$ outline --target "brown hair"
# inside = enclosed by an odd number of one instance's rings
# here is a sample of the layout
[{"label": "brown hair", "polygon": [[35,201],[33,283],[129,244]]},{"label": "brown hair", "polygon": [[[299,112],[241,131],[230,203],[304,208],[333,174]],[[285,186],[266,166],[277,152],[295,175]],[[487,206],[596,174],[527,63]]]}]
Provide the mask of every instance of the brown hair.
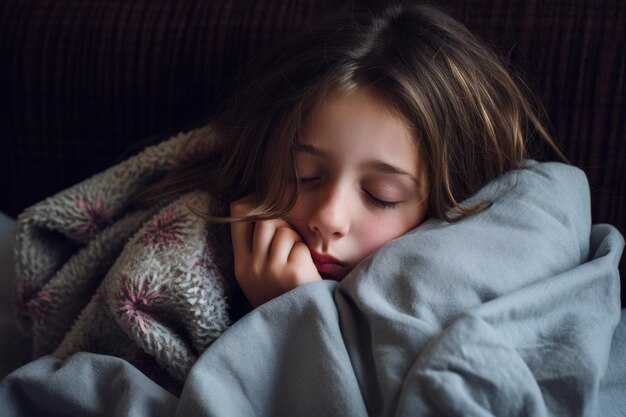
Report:
[{"label": "brown hair", "polygon": [[431,215],[452,222],[483,210],[484,204],[462,205],[462,201],[475,193],[488,182],[511,170],[523,168],[529,137],[538,136],[564,159],[523,92],[500,59],[456,20],[430,6],[397,4],[375,12],[368,10],[352,10],[343,17],[320,23],[251,61],[227,108],[209,121],[205,141],[210,144],[205,156],[178,168],[139,195],[137,200],[150,201],[196,189],[206,190],[214,199],[208,210],[195,210],[213,221],[234,221],[227,212],[229,203],[251,194],[256,208],[245,218],[252,220],[283,217],[297,199],[298,180],[294,162],[294,147],[300,142],[303,125],[319,103],[330,94],[356,88],[367,90],[388,105],[411,129],[426,165],[428,180],[428,206]]}]

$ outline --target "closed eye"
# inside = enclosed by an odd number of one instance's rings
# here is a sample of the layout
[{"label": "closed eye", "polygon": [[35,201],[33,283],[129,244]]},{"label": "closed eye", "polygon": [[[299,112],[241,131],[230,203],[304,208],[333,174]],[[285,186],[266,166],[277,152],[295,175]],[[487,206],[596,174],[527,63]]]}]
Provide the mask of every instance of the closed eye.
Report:
[{"label": "closed eye", "polygon": [[386,209],[392,209],[396,207],[399,203],[399,202],[383,200],[375,196],[371,193],[364,189],[363,188],[364,194],[365,192],[367,198],[370,203],[379,208]]},{"label": "closed eye", "polygon": [[315,177],[300,177],[298,182],[303,184],[305,183],[309,183],[320,180],[322,178],[318,176],[313,176]]}]

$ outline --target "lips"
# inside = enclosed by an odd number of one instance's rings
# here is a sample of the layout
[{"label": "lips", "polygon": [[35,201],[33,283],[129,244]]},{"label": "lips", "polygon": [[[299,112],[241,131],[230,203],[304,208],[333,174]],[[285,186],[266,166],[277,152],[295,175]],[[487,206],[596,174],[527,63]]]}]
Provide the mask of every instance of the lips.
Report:
[{"label": "lips", "polygon": [[338,279],[343,277],[342,271],[343,272],[345,268],[345,263],[341,262],[332,256],[311,251],[311,256],[314,264],[319,273],[325,278]]}]

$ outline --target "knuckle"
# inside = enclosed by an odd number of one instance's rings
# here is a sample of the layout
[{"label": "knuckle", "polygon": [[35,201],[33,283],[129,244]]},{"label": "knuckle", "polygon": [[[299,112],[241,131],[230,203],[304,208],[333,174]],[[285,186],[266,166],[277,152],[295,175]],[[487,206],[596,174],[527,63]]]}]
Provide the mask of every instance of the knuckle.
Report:
[{"label": "knuckle", "polygon": [[250,275],[251,275],[256,278],[264,276],[265,270],[265,266],[262,262],[258,261],[254,261],[256,262],[253,262],[249,269],[250,271]]},{"label": "knuckle", "polygon": [[236,216],[244,215],[250,211],[252,207],[252,201],[250,196],[247,196],[240,199],[230,203],[230,207],[231,215]]},{"label": "knuckle", "polygon": [[304,251],[309,252],[309,248],[308,247],[305,243],[301,241],[298,241],[294,243],[293,251],[299,252],[303,252],[304,254]]},{"label": "knuckle", "polygon": [[276,230],[275,234],[275,238],[283,240],[291,238],[293,235],[293,231],[287,227],[281,226]]},{"label": "knuckle", "polygon": [[278,280],[284,273],[284,267],[278,264],[274,263],[274,264],[269,265],[267,269],[267,277],[272,280]]},{"label": "knuckle", "polygon": [[238,215],[242,214],[243,211],[242,204],[238,202],[234,202],[230,204],[231,215]]},{"label": "knuckle", "polygon": [[291,229],[291,226],[283,219],[282,219],[278,218],[280,219],[275,219],[274,221],[277,228],[282,227],[286,227]]},{"label": "knuckle", "polygon": [[255,232],[260,233],[264,233],[273,229],[273,225],[267,221],[257,221],[255,224]]}]

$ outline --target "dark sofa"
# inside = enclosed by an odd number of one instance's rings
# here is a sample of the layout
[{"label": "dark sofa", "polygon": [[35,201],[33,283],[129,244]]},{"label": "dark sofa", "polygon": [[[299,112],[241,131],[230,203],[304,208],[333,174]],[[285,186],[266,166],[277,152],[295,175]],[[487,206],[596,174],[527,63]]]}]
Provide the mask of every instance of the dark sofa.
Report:
[{"label": "dark sofa", "polygon": [[[337,7],[337,3],[326,0],[136,0],[6,0],[0,3],[0,150],[0,210],[14,217],[24,208],[133,154],[144,146],[191,127],[214,111],[229,92],[237,69],[253,54]],[[626,233],[626,2],[619,0],[532,0],[508,2],[497,0],[434,1],[457,16],[504,55],[546,107],[552,133],[573,163],[586,171],[592,188],[593,222],[609,222]],[[626,265],[622,259],[621,270],[624,275]]]}]

